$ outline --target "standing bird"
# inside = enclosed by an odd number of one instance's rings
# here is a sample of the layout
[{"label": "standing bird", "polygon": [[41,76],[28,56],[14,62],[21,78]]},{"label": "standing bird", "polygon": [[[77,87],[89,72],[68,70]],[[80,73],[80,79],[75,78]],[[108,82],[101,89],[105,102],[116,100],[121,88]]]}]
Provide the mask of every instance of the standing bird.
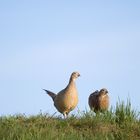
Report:
[{"label": "standing bird", "polygon": [[99,91],[98,90],[94,92],[91,94],[90,95],[88,99],[88,102],[90,109],[96,111],[94,112],[102,111],[100,112],[107,110],[109,106],[109,98],[107,89],[104,88]]},{"label": "standing bird", "polygon": [[43,89],[44,90],[45,90],[47,94],[51,97],[54,103],[54,105],[59,112],[63,114],[63,115],[65,119],[68,115],[70,111],[71,111],[77,106],[78,102],[78,93],[76,87],[75,80],[81,75],[77,72],[73,72],[70,77],[69,82],[65,89],[62,90],[56,94],[50,91]]}]

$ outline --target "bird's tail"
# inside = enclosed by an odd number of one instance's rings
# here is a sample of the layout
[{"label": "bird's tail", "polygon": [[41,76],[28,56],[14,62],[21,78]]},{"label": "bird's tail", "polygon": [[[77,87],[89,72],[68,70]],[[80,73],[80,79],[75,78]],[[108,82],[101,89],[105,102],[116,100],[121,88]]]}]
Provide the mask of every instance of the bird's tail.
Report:
[{"label": "bird's tail", "polygon": [[43,89],[45,92],[46,90],[46,92],[53,100],[53,102],[56,96],[56,94],[52,92],[45,89]]}]

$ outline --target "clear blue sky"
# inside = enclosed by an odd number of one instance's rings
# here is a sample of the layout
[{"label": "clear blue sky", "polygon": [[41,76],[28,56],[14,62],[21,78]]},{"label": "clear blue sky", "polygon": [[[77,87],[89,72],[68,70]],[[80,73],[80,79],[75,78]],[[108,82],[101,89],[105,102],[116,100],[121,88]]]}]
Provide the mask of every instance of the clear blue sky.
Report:
[{"label": "clear blue sky", "polygon": [[[140,94],[139,90],[140,84],[140,0],[116,0],[98,0],[73,0],[69,1],[59,0],[44,1],[26,0],[22,1],[16,0],[11,1],[7,0],[3,1],[1,0],[0,3],[0,115],[4,115],[20,113],[31,114],[38,114],[41,109],[43,113],[47,112],[53,114],[56,110],[53,105],[51,98],[45,94],[42,88],[45,88],[53,91],[57,93],[67,85],[70,75],[74,71],[79,71],[81,77],[76,82],[79,93],[79,100],[78,107],[81,111],[86,109],[89,110],[88,103],[87,103],[89,94],[94,91],[104,87],[109,90],[110,100],[110,104],[114,107],[119,98],[122,100],[126,101],[129,96],[131,99],[132,105],[135,109],[140,110]],[[73,113],[77,113],[77,107],[73,112]]]}]

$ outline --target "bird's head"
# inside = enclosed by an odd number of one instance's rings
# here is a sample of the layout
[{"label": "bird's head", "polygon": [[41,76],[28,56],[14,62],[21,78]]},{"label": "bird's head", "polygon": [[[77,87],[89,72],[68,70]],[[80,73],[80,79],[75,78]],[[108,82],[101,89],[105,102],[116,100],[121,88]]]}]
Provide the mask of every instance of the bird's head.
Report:
[{"label": "bird's head", "polygon": [[79,72],[73,72],[71,75],[71,79],[73,80],[77,79],[80,75]]},{"label": "bird's head", "polygon": [[104,96],[108,94],[108,90],[106,88],[102,88],[99,92],[99,96]]}]

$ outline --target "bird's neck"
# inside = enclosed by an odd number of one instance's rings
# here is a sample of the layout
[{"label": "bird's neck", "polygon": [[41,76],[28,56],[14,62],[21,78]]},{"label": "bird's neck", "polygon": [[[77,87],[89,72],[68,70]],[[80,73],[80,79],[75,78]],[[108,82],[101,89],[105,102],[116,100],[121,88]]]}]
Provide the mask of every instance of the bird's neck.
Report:
[{"label": "bird's neck", "polygon": [[99,97],[100,99],[104,99],[107,95],[106,94]]},{"label": "bird's neck", "polygon": [[68,84],[66,88],[69,92],[68,91],[68,95],[70,93],[75,93],[76,89],[75,79],[74,81],[74,79],[70,79]]},{"label": "bird's neck", "polygon": [[69,81],[69,84],[73,83],[72,84],[74,83],[75,85],[75,81],[76,79],[71,77]]},{"label": "bird's neck", "polygon": [[75,87],[76,85],[75,84],[75,80],[77,79],[73,78],[70,78],[68,86],[72,86]]}]

